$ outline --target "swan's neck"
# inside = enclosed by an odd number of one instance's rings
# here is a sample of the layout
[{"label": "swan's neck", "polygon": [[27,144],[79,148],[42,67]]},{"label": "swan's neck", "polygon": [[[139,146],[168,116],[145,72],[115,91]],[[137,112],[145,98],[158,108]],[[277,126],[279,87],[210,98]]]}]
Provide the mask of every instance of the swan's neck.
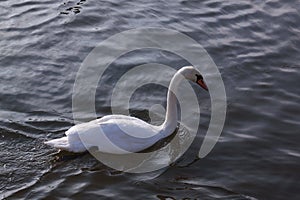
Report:
[{"label": "swan's neck", "polygon": [[166,117],[164,122],[162,125],[162,129],[164,136],[165,137],[166,137],[174,132],[177,126],[178,120],[177,103],[177,99],[175,95],[177,93],[178,87],[183,77],[181,74],[177,73],[173,76],[173,77],[170,83],[167,96],[167,102]]}]

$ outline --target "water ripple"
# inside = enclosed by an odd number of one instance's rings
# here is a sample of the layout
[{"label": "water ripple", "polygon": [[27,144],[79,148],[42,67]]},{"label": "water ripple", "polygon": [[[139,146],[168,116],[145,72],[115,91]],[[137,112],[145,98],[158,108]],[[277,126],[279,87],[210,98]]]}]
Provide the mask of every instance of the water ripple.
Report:
[{"label": "water ripple", "polygon": [[[299,190],[297,172],[299,165],[299,111],[300,91],[298,86],[299,74],[300,24],[298,0],[273,0],[263,1],[253,0],[235,1],[213,0],[194,1],[186,0],[167,0],[163,2],[139,0],[135,1],[115,0],[103,1],[73,0],[60,2],[27,0],[26,1],[8,0],[1,2],[0,47],[0,62],[2,69],[0,73],[0,116],[1,173],[0,184],[1,198],[8,196],[15,199],[38,199],[54,197],[78,199],[87,198],[101,198],[134,197],[128,191],[135,191],[136,199],[152,198],[157,199],[199,198],[204,199],[294,199]],[[227,119],[220,141],[206,159],[197,159],[197,154],[209,122],[209,100],[202,97],[200,102],[204,112],[201,116],[200,130],[195,141],[189,150],[180,160],[164,170],[162,176],[156,175],[144,182],[144,176],[127,174],[107,168],[89,155],[69,155],[62,152],[58,153],[42,144],[45,139],[60,137],[72,124],[72,91],[77,72],[82,62],[95,45],[120,31],[147,26],[169,28],[185,33],[203,45],[220,69],[226,88],[228,99]],[[116,80],[129,68],[147,62],[158,62],[178,68],[188,62],[165,52],[146,52],[136,51],[119,58],[111,65],[97,89],[96,100],[98,117],[111,113],[110,96]],[[147,109],[154,103],[165,103],[166,90],[155,87],[141,87],[132,98],[133,115],[148,120]],[[144,79],[143,75],[139,73],[135,79]]]}]

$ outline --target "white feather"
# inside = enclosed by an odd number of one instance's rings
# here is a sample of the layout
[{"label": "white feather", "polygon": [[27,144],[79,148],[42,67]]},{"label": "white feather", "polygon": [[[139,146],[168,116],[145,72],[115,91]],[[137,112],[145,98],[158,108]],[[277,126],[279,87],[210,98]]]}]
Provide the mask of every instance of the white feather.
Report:
[{"label": "white feather", "polygon": [[[124,154],[132,152],[137,152],[145,149],[151,146],[161,139],[168,136],[173,133],[177,125],[177,103],[174,93],[169,91],[167,99],[167,109],[165,122],[160,126],[155,126],[147,123],[137,118],[123,115],[109,115],[92,121],[87,123],[83,123],[72,127],[66,132],[66,136],[61,138],[48,141],[44,143],[56,148],[74,152],[83,152],[92,147],[97,147],[99,151],[108,153],[119,154]],[[175,91],[183,77],[193,81],[199,72],[192,67],[184,67],[175,74],[171,81],[169,88]]]}]

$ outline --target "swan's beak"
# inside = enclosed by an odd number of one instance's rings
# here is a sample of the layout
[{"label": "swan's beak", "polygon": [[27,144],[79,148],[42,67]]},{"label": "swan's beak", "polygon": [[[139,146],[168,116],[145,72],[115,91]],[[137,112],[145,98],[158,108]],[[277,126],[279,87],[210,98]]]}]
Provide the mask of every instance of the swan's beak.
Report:
[{"label": "swan's beak", "polygon": [[198,81],[197,79],[197,84],[201,86],[204,90],[208,91],[208,88],[203,79],[199,79]]}]

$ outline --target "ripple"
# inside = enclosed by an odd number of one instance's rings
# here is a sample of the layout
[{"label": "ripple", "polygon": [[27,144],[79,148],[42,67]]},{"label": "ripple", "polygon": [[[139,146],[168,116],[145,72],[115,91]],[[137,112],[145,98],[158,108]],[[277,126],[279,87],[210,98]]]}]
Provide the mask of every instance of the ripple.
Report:
[{"label": "ripple", "polygon": [[300,152],[298,152],[286,149],[282,149],[281,151],[286,154],[290,156],[291,156],[295,157],[300,158]]},{"label": "ripple", "polygon": [[[135,1],[115,0],[97,1],[72,0],[63,2],[26,0],[1,1],[0,47],[0,63],[2,67],[0,74],[0,94],[1,99],[0,112],[1,162],[0,169],[3,176],[0,180],[0,193],[11,198],[28,199],[38,199],[55,197],[76,199],[89,198],[113,198],[124,197],[140,199],[193,198],[213,199],[217,198],[234,199],[293,199],[299,190],[297,172],[299,165],[298,143],[300,90],[298,86],[299,74],[299,35],[300,31],[298,1],[294,0],[285,1],[275,0],[261,1],[253,0],[235,1],[213,0],[194,1],[186,0],[167,0],[163,2],[139,0]],[[203,159],[196,159],[210,117],[209,113],[210,107],[207,98],[199,99],[205,113],[200,123],[198,136],[189,149],[178,162],[147,179],[109,169],[89,155],[65,155],[43,145],[43,139],[60,137],[72,124],[72,91],[77,72],[82,62],[96,44],[121,31],[148,26],[170,28],[185,33],[205,47],[221,71],[228,97],[228,110],[226,123],[220,141],[209,155]],[[99,83],[96,96],[98,116],[111,113],[109,99],[116,80],[128,69],[145,62],[156,61],[178,68],[187,63],[183,60],[163,52],[153,53],[134,52],[127,57],[122,57],[111,65],[104,78],[104,83]],[[143,87],[132,99],[132,109],[135,116],[148,120],[147,108],[153,103],[162,104],[166,90],[155,87]],[[143,79],[142,73],[132,79]],[[127,192],[135,190],[135,196]]]}]

